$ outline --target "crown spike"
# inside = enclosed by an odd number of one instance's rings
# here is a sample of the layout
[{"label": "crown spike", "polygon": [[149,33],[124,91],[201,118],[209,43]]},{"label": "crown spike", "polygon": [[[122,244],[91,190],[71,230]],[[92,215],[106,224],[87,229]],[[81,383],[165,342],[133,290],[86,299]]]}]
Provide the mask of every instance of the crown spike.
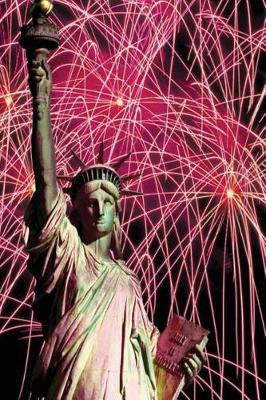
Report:
[{"label": "crown spike", "polygon": [[79,167],[82,169],[86,168],[86,165],[72,149],[71,153],[72,155],[76,160],[77,162],[78,160]]},{"label": "crown spike", "polygon": [[142,175],[139,171],[138,173],[132,173],[127,175],[121,176],[121,181],[124,182],[128,181],[129,180],[134,179]]},{"label": "crown spike", "polygon": [[73,181],[75,177],[73,177],[62,175],[57,175],[57,179],[60,179],[65,180],[71,182]]},{"label": "crown spike", "polygon": [[98,157],[97,160],[97,164],[104,164],[104,146],[103,139],[100,144]]},{"label": "crown spike", "polygon": [[115,169],[119,169],[122,164],[129,158],[132,153],[133,152],[130,152],[125,155],[121,157],[115,162],[110,164],[111,167]]},{"label": "crown spike", "polygon": [[122,189],[121,191],[121,195],[124,196],[133,196],[144,195],[144,193],[142,192],[128,190]]}]

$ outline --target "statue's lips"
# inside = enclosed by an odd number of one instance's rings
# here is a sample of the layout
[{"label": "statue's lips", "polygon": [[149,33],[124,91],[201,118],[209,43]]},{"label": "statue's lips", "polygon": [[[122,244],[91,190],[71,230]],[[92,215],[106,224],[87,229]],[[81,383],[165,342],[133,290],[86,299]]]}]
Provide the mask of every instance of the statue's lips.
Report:
[{"label": "statue's lips", "polygon": [[97,225],[102,224],[104,224],[104,219],[102,218],[100,219],[98,219],[96,223]]},{"label": "statue's lips", "polygon": [[95,227],[100,226],[105,224],[105,222],[104,218],[99,218],[101,219],[96,219],[98,220],[94,221],[92,225]]}]

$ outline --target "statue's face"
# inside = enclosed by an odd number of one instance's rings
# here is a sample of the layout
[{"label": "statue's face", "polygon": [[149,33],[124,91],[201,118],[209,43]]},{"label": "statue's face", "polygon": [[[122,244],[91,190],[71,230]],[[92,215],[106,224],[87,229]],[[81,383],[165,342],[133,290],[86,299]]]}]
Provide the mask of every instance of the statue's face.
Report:
[{"label": "statue's face", "polygon": [[111,232],[112,232],[114,224],[114,219],[116,215],[116,205],[115,200],[112,195],[100,188],[92,192],[88,193],[86,191],[86,187],[84,187],[83,193],[80,193],[80,208],[79,213],[83,230],[84,231],[93,233],[97,236],[102,236]]}]

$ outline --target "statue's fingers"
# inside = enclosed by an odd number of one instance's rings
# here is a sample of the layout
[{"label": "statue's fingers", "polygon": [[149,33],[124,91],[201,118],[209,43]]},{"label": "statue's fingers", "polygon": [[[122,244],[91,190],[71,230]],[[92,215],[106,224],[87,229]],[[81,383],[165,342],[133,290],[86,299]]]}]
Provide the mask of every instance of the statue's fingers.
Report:
[{"label": "statue's fingers", "polygon": [[29,75],[30,77],[31,78],[36,79],[34,78],[38,78],[42,79],[44,77],[44,73],[41,73],[43,72],[36,70],[38,69],[34,69],[32,70],[31,70]]},{"label": "statue's fingers", "polygon": [[33,77],[34,79],[38,77],[41,79],[43,79],[44,78],[46,74],[44,70],[39,66],[40,67],[35,67],[29,68],[29,73],[30,77]]},{"label": "statue's fingers", "polygon": [[28,80],[30,84],[35,84],[41,82],[42,78],[42,77],[37,76],[33,76],[28,79],[30,80]]},{"label": "statue's fingers", "polygon": [[203,362],[201,358],[199,357],[198,356],[196,353],[192,353],[191,356],[188,356],[192,359],[193,359],[197,366],[197,372],[199,372],[199,371],[202,367]]},{"label": "statue's fingers", "polygon": [[193,374],[194,377],[197,373],[199,369],[199,367],[197,363],[192,356],[189,356],[185,358],[186,363],[188,364]]},{"label": "statue's fingers", "polygon": [[183,366],[184,366],[185,373],[189,378],[193,378],[194,376],[193,371],[188,363],[189,362],[184,362]]},{"label": "statue's fingers", "polygon": [[36,68],[31,68],[30,71],[31,75],[35,76],[39,76],[41,77],[45,76],[45,71],[42,71],[44,70],[40,67]]},{"label": "statue's fingers", "polygon": [[41,71],[42,70],[44,74],[46,72],[44,71],[43,70],[42,65],[40,61],[36,61],[32,60],[34,61],[29,61],[28,64],[28,70],[30,71],[37,70]]},{"label": "statue's fingers", "polygon": [[41,66],[41,61],[35,60],[30,60],[28,63],[30,66],[38,68],[36,67]]},{"label": "statue's fingers", "polygon": [[40,67],[36,70],[36,76],[43,78],[47,77],[46,76],[46,74],[44,70]]},{"label": "statue's fingers", "polygon": [[206,358],[206,354],[205,349],[203,350],[199,345],[195,345],[195,352],[199,358],[200,358],[202,362],[205,362]]},{"label": "statue's fingers", "polygon": [[50,67],[46,59],[43,59],[41,65],[42,67],[45,72],[47,80],[48,78],[49,80],[50,72]]}]

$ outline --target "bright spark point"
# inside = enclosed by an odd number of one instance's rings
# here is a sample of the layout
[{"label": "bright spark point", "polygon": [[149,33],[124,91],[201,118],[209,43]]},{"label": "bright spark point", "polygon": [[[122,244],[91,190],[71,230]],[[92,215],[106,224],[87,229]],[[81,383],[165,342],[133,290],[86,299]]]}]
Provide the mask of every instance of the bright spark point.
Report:
[{"label": "bright spark point", "polygon": [[116,102],[117,106],[122,107],[124,103],[123,104],[123,99],[121,98],[117,98]]},{"label": "bright spark point", "polygon": [[234,197],[235,193],[233,189],[228,189],[227,192],[227,197],[228,199],[232,199]]},{"label": "bright spark point", "polygon": [[36,190],[36,185],[33,183],[31,186],[31,191],[33,194]]},{"label": "bright spark point", "polygon": [[12,96],[11,95],[7,95],[5,98],[6,105],[9,107],[13,102]]}]

